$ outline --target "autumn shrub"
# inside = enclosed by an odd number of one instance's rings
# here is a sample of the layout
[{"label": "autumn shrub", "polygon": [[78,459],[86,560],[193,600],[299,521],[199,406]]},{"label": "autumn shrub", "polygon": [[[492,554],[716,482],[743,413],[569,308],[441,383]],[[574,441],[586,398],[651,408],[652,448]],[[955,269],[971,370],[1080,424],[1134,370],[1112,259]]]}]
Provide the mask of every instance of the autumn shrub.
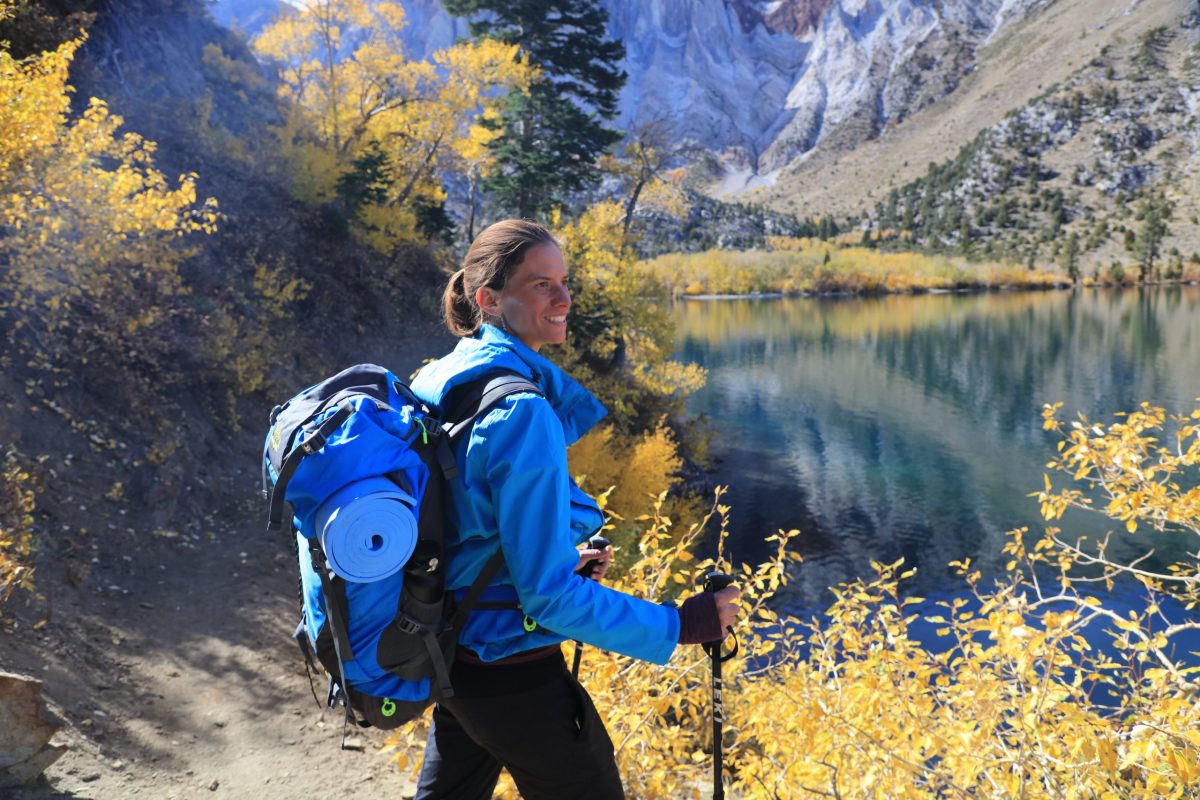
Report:
[{"label": "autumn shrub", "polygon": [[33,367],[59,371],[90,364],[116,375],[147,373],[166,366],[177,352],[178,325],[187,312],[183,299],[187,292],[178,267],[189,254],[187,235],[214,230],[217,219],[215,201],[197,202],[194,175],[183,175],[174,187],[154,166],[155,145],[132,133],[118,133],[122,121],[95,97],[79,117],[69,116],[68,68],[82,40],[73,40],[46,54],[18,61],[0,48],[0,165],[0,261],[5,267],[0,278],[0,311],[11,338]]},{"label": "autumn shrub", "polygon": [[16,452],[9,452],[0,465],[0,609],[16,589],[31,589],[33,574],[31,559],[33,543],[33,512],[36,506],[33,482],[29,473],[21,467]]},{"label": "autumn shrub", "polygon": [[246,272],[247,284],[240,291],[228,293],[205,311],[206,334],[202,346],[201,360],[213,374],[213,385],[223,388],[224,416],[236,430],[240,424],[235,407],[238,397],[269,389],[283,389],[268,384],[274,366],[285,358],[286,349],[292,344],[279,334],[294,325],[297,305],[308,296],[313,286],[299,275],[286,256],[280,254],[268,255],[252,252],[247,255],[242,271]]},{"label": "autumn shrub", "polygon": [[[638,519],[652,500],[661,496],[660,513],[674,522],[674,530],[682,532],[704,517],[707,507],[703,497],[680,489],[680,475],[684,462],[674,431],[661,421],[654,429],[638,435],[622,435],[611,425],[599,426],[571,447],[568,453],[570,469],[580,486],[597,497],[611,522],[606,536],[618,552],[635,550],[644,526]],[[614,565],[614,576],[624,570],[623,561],[619,558]]]},{"label": "autumn shrub", "polygon": [[676,483],[676,476],[682,465],[673,434],[663,423],[653,430],[634,438],[615,435],[612,426],[602,426],[591,432],[569,449],[569,460],[572,473],[588,488],[596,492],[607,491],[607,510],[631,519],[646,507],[647,500],[669,490]]},{"label": "autumn shrub", "polygon": [[704,369],[670,359],[674,346],[674,325],[663,283],[636,268],[635,256],[622,231],[623,208],[616,202],[601,202],[586,210],[577,220],[556,226],[569,267],[573,305],[566,343],[551,356],[600,398],[609,411],[619,433],[632,434],[654,429],[662,415],[681,410],[683,398],[704,384]]},{"label": "autumn shrub", "polygon": [[[913,573],[901,564],[874,564],[875,575],[833,587],[834,601],[824,612],[804,618],[777,611],[774,600],[799,567],[795,531],[768,537],[777,549],[763,565],[733,565],[726,552],[728,510],[718,494],[710,516],[681,533],[661,514],[661,495],[635,548],[618,555],[629,562],[613,586],[657,602],[689,593],[713,565],[734,573],[744,591],[743,612],[736,629],[740,654],[726,665],[724,750],[731,798],[1194,798],[1200,775],[1200,705],[1197,656],[1181,647],[1183,636],[1200,628],[1194,613],[1200,564],[1196,556],[1158,575],[1107,560],[1103,543],[1089,549],[1052,528],[1034,541],[1022,530],[1009,532],[1007,572],[990,583],[967,561],[952,564],[966,589],[932,604],[903,587]],[[1113,425],[1059,423],[1055,407],[1046,408],[1046,428],[1063,433],[1063,445],[1049,464],[1075,480],[1059,489],[1048,480],[1039,497],[1047,520],[1055,521],[1066,507],[1096,510],[1123,524],[1126,536],[1147,525],[1191,537],[1200,534],[1200,503],[1194,468],[1200,458],[1200,410],[1172,417],[1147,405]],[[664,668],[588,648],[582,677],[607,723],[629,797],[653,798],[707,796],[712,752],[708,661],[698,647],[681,647]],[[1137,579],[1147,599],[1141,610],[1119,612],[1095,588],[1123,576]],[[401,767],[414,765],[422,735],[419,722],[391,737]],[[715,538],[716,560],[696,557]],[[498,788],[500,796],[516,796],[510,781]]]},{"label": "autumn shrub", "polygon": [[[1059,521],[1067,509],[1098,512],[1124,525],[1124,535],[1133,535],[1143,526],[1183,540],[1183,550],[1191,553],[1190,560],[1170,565],[1165,573],[1156,573],[1143,566],[1116,562],[1107,556],[1112,535],[1099,542],[1071,541],[1056,527],[1048,528],[1041,547],[1072,563],[1100,569],[1107,589],[1120,576],[1134,578],[1152,593],[1166,595],[1192,611],[1200,605],[1200,471],[1200,407],[1188,413],[1168,414],[1164,409],[1144,402],[1137,411],[1119,414],[1116,422],[1105,424],[1081,416],[1067,424],[1058,418],[1062,403],[1044,407],[1044,428],[1061,436],[1056,453],[1047,466],[1071,477],[1071,485],[1056,487],[1047,475],[1043,490],[1037,494],[1045,519]],[[1157,659],[1165,663],[1169,657],[1160,654]],[[1200,621],[1189,628],[1200,631]],[[1175,629],[1166,629],[1168,639]]]},{"label": "autumn shrub", "polygon": [[[1192,798],[1200,775],[1200,700],[1197,696],[1197,660],[1180,647],[1182,635],[1200,628],[1195,616],[1167,618],[1162,607],[1171,600],[1187,611],[1195,609],[1200,563],[1195,557],[1160,576],[1106,559],[1104,543],[1089,549],[1052,527],[1031,546],[1023,530],[1010,532],[1008,574],[987,585],[969,563],[954,564],[971,591],[933,606],[901,591],[901,565],[877,565],[877,576],[838,587],[834,604],[820,618],[782,623],[791,656],[777,658],[767,680],[745,680],[732,698],[742,714],[733,769],[746,796],[817,797]],[[1079,420],[1067,429],[1056,419],[1056,405],[1045,410],[1046,428],[1063,433],[1064,442],[1049,466],[1072,477],[1073,486],[1055,490],[1048,478],[1039,497],[1047,520],[1057,520],[1065,508],[1099,509],[1132,533],[1141,523],[1193,537],[1199,532],[1194,466],[1200,458],[1196,412],[1171,418],[1149,405],[1110,427]],[[1143,585],[1148,600],[1142,610],[1118,612],[1092,589],[1098,579],[1109,589],[1123,572]],[[934,626],[938,644],[918,643],[912,632],[919,615]],[[1097,645],[1098,634],[1110,640],[1107,649]]]},{"label": "autumn shrub", "polygon": [[721,294],[764,294],[857,293],[861,294],[904,293],[962,288],[1045,287],[1068,284],[1065,278],[1057,273],[998,263],[971,264],[961,259],[910,252],[885,252],[851,245],[847,242],[769,237],[770,250],[741,252],[714,250],[692,254],[670,254],[637,264],[639,269],[663,282],[674,295]]},{"label": "autumn shrub", "polygon": [[476,183],[493,165],[487,145],[499,132],[484,122],[494,117],[506,91],[527,86],[537,73],[517,52],[518,47],[490,39],[455,44],[434,53],[427,62],[407,57],[402,34],[408,20],[401,2],[354,0],[306,0],[297,4],[296,13],[278,16],[254,41],[256,51],[280,69],[279,93],[287,109],[287,119],[275,130],[281,157],[291,166],[293,192],[305,203],[338,211],[357,240],[381,254],[390,255],[398,245],[432,238],[421,226],[420,209],[440,208],[447,197],[443,182],[456,178]]}]

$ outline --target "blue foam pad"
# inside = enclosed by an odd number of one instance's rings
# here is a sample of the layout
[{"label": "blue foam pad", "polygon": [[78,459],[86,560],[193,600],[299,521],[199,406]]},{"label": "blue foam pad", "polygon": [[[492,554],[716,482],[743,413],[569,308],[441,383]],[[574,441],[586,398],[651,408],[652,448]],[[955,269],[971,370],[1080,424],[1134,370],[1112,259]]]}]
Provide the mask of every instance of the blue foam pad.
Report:
[{"label": "blue foam pad", "polygon": [[347,581],[362,583],[378,581],[396,574],[411,556],[417,542],[417,521],[413,509],[416,501],[388,478],[377,477],[351,483],[329,497],[316,511],[315,528],[332,570]]}]

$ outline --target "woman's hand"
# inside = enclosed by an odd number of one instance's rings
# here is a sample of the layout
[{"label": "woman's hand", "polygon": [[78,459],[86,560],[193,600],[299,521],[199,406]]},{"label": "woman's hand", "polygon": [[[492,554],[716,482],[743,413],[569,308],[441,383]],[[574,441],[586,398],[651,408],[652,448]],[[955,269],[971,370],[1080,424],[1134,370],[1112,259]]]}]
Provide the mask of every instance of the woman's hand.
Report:
[{"label": "woman's hand", "polygon": [[[601,581],[611,565],[612,557],[611,547],[601,550],[585,547],[579,551],[579,562],[576,571],[584,577]],[[587,563],[594,560],[598,563],[592,565],[591,574],[585,574],[581,571]]]},{"label": "woman's hand", "polygon": [[717,607],[717,611],[720,622],[720,628],[723,634],[728,633],[736,622],[739,609],[739,603],[741,594],[740,589],[735,585],[731,585],[713,594]]},{"label": "woman's hand", "polygon": [[679,644],[702,644],[719,641],[724,638],[736,622],[740,597],[740,589],[734,584],[715,592],[700,592],[686,599],[679,608],[680,620]]}]

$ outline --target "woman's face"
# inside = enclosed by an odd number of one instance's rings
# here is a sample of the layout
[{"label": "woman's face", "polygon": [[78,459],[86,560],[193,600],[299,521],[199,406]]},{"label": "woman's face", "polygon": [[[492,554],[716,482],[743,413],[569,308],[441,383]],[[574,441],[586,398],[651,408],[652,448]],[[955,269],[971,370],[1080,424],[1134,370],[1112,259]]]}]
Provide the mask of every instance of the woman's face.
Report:
[{"label": "woman's face", "polygon": [[503,290],[498,292],[487,287],[481,287],[476,294],[476,300],[483,311],[494,317],[500,316],[509,331],[536,352],[545,344],[557,344],[565,341],[567,316],[571,305],[571,299],[567,284],[568,278],[562,254],[556,245],[547,243],[533,247],[527,251],[523,260],[514,270]]}]

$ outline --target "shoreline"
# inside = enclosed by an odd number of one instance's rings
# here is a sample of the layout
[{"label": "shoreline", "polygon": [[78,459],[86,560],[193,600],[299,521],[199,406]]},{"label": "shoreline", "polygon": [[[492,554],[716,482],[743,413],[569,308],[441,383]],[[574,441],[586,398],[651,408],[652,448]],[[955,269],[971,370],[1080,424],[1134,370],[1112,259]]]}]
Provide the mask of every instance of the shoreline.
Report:
[{"label": "shoreline", "polygon": [[972,294],[980,294],[992,292],[1020,292],[1100,289],[1131,289],[1199,286],[1200,281],[1161,281],[1152,283],[1108,285],[1101,283],[1092,283],[1076,285],[1070,283],[981,285],[950,288],[934,287],[897,290],[876,289],[860,291],[846,289],[822,291],[726,293],[702,293],[698,294],[672,293],[672,300],[697,301],[745,300],[804,298],[865,297]]}]

